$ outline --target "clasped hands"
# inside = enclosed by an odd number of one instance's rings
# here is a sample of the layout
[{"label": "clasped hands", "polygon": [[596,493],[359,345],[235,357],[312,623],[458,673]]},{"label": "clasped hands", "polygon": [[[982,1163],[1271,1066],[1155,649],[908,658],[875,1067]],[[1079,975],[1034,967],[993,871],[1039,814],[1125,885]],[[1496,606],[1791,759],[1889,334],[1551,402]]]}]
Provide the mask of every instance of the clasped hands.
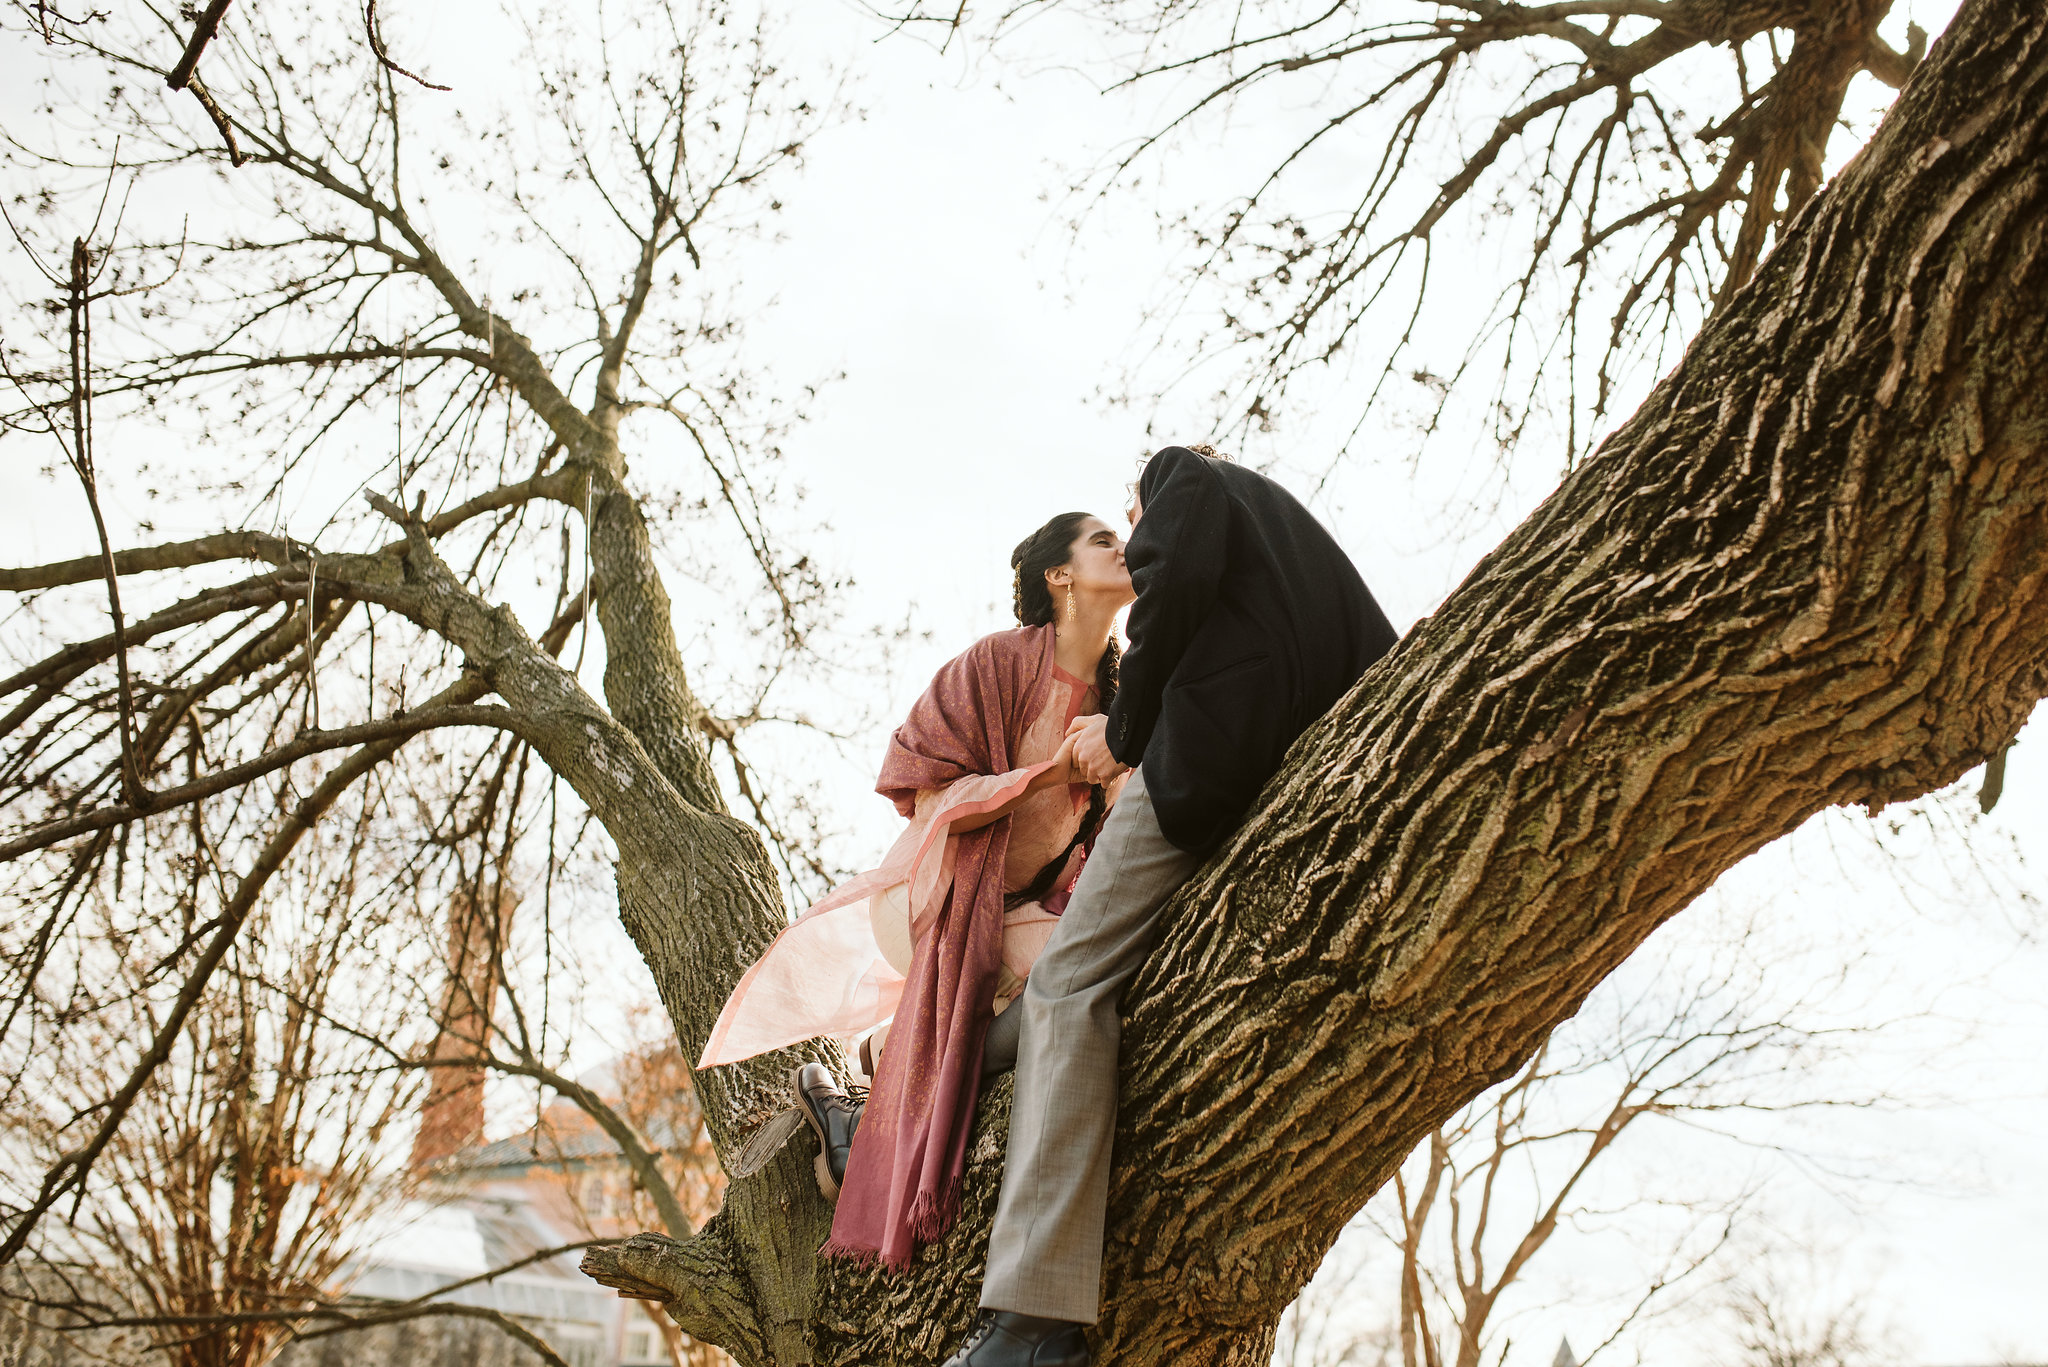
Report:
[{"label": "clasped hands", "polygon": [[1071,721],[1060,750],[1054,760],[1053,772],[1066,771],[1065,782],[1085,782],[1100,785],[1107,784],[1128,769],[1111,754],[1106,741],[1107,714],[1098,713]]}]

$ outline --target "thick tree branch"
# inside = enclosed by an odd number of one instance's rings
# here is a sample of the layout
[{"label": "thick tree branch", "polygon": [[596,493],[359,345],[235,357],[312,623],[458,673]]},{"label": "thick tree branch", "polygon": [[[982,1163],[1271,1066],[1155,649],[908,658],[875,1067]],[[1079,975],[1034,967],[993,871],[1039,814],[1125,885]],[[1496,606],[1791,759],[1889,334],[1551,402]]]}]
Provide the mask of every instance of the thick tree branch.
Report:
[{"label": "thick tree branch", "polygon": [[[303,595],[303,578],[272,574],[201,592],[155,614],[126,625],[124,640],[135,645],[151,638],[233,612],[270,606],[294,594]],[[118,643],[111,633],[66,647],[0,681],[0,696],[72,676],[112,657]],[[13,721],[0,724],[0,735],[11,729]]]},{"label": "thick tree branch", "polygon": [[[1251,822],[1176,900],[1165,944],[1131,990],[1119,1151],[1146,1156],[1117,1175],[1109,1278],[1123,1299],[1101,1331],[1108,1352],[1145,1342],[1191,1362],[1239,1360],[1214,1340],[1267,1322],[1274,1285],[1291,1292],[1346,1220],[1425,1132],[1518,1064],[1629,951],[1733,864],[1829,805],[1904,800],[1952,781],[2004,745],[2048,687],[2048,339],[2048,15],[1987,0],[1967,4],[1874,140],[1638,413],[1298,746]],[[1303,1180],[1274,1181],[1276,1143]],[[1282,1021],[1313,1022],[1281,1052]]]},{"label": "thick tree branch", "polygon": [[[283,564],[295,549],[302,560],[310,549],[261,532],[226,532],[187,541],[116,552],[113,557],[116,572],[125,575],[187,567],[232,559],[259,559]],[[0,591],[28,592],[88,581],[100,574],[102,562],[96,555],[38,566],[0,569]]]},{"label": "thick tree branch", "polygon": [[[1420,1140],[1517,1068],[1627,955],[1735,863],[1833,804],[1905,800],[1950,782],[2003,747],[2048,685],[2048,183],[2048,13],[1995,0],[1968,0],[1870,146],[1805,212],[1642,408],[1296,747],[1243,828],[1170,904],[1161,944],[1129,991],[1098,1357],[1122,1363],[1249,1367],[1267,1360],[1274,1323],[1347,1222]],[[999,1083],[979,1114],[961,1224],[904,1279],[819,1263],[810,1358],[821,1364],[941,1361],[969,1320],[996,1186],[1008,1089]],[[737,1248],[758,1249],[811,1217],[799,1190],[773,1165],[728,1192]],[[648,1258],[599,1266],[637,1289],[682,1295],[704,1272]],[[729,976],[694,982],[676,1015],[685,1039],[745,966],[737,954]],[[682,919],[628,920],[658,973]],[[781,1251],[750,1255],[765,1270],[791,1266]]]},{"label": "thick tree branch", "polygon": [[[318,554],[312,546],[259,532],[243,531],[219,533],[191,540],[117,552],[114,556],[116,570],[123,575],[190,567],[233,559],[263,560],[281,566],[304,563]],[[426,519],[426,533],[431,539],[443,536],[478,516],[542,497],[572,507],[581,479],[572,472],[559,470],[485,491]],[[102,573],[102,558],[90,556],[33,567],[0,568],[0,591],[28,592],[88,581]],[[396,556],[406,544],[402,538],[386,545],[373,554]]]},{"label": "thick tree branch", "polygon": [[1908,25],[1908,45],[1904,53],[1893,49],[1882,38],[1872,35],[1863,58],[1863,69],[1879,80],[1895,89],[1902,88],[1924,57],[1928,34],[1918,23]]},{"label": "thick tree branch", "polygon": [[399,561],[379,556],[321,557],[318,571],[323,581],[392,609],[463,650],[470,667],[521,716],[521,734],[580,795],[624,849],[638,848],[657,861],[675,857],[675,830],[699,811],[679,794],[633,734],[585,692],[574,676],[528,636],[508,607],[491,605],[464,586],[433,550],[424,523],[373,492],[369,502],[405,530],[407,547]]},{"label": "thick tree branch", "polygon": [[582,1270],[593,1279],[618,1290],[622,1297],[659,1301],[686,1334],[726,1347],[744,1362],[762,1362],[767,1344],[758,1324],[743,1265],[733,1257],[724,1220],[715,1216],[697,1236],[682,1241],[645,1233],[620,1243],[590,1249],[582,1258]]},{"label": "thick tree branch", "polygon": [[604,690],[612,713],[654,758],[666,780],[698,810],[723,815],[727,808],[696,721],[703,711],[690,689],[673,624],[672,605],[656,562],[650,532],[640,505],[608,470],[592,469],[589,535],[597,613],[607,644]]}]

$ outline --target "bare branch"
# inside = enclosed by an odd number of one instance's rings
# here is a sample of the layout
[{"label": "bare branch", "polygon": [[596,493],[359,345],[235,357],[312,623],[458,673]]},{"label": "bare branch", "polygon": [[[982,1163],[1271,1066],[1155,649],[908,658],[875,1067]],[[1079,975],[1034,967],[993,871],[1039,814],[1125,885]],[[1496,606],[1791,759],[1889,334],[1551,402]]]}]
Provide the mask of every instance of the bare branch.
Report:
[{"label": "bare branch", "polygon": [[[154,1038],[119,1090],[102,1106],[100,1126],[84,1144],[65,1154],[45,1173],[36,1197],[16,1216],[0,1246],[0,1266],[10,1262],[21,1252],[40,1220],[67,1192],[81,1191],[94,1163],[112,1139],[149,1078],[165,1060],[194,1006],[256,905],[263,888],[301,838],[348,788],[393,755],[406,737],[368,743],[353,754],[284,817],[254,865],[243,876],[233,899],[219,916],[219,927],[187,974],[186,982],[155,1032]],[[429,706],[463,705],[475,701],[486,689],[480,681],[466,678],[440,693]]]},{"label": "bare branch", "polygon": [[[282,566],[307,563],[319,554],[314,547],[258,531],[222,532],[187,541],[113,553],[116,572],[125,575],[189,567],[232,559],[258,559]],[[574,507],[579,477],[570,471],[555,471],[483,492],[426,519],[426,535],[436,539],[487,513],[511,507],[538,496]],[[0,568],[0,590],[26,592],[82,582],[102,573],[101,557],[82,557],[46,565],[14,569]],[[405,544],[402,538],[379,548],[373,555],[396,556]]]},{"label": "bare branch", "polygon": [[450,91],[451,87],[430,82],[394,62],[390,57],[381,36],[377,15],[377,0],[364,0],[363,12],[368,40],[379,63],[387,70],[406,77],[425,88],[442,92]]},{"label": "bare branch", "polygon": [[494,706],[431,705],[374,721],[328,730],[311,730],[251,760],[179,786],[150,793],[145,804],[97,809],[39,827],[0,845],[0,863],[78,836],[164,812],[240,786],[312,755],[382,740],[403,740],[429,730],[458,726],[483,726],[518,732],[521,719],[510,709]]},{"label": "bare branch", "polygon": [[192,77],[202,54],[215,35],[231,0],[212,0],[199,16],[192,35],[178,62],[165,77],[166,86],[172,90],[183,89]]}]

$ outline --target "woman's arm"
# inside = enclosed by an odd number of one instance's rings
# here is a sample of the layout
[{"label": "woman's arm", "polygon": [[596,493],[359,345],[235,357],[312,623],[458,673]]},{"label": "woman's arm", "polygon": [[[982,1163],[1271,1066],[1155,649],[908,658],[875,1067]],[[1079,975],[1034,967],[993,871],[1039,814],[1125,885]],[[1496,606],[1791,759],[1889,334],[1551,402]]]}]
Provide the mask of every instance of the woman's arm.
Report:
[{"label": "woman's arm", "polygon": [[1068,736],[1053,759],[1050,766],[1029,780],[1024,791],[1001,806],[973,816],[960,818],[950,824],[950,834],[961,834],[982,828],[1009,814],[1035,793],[1054,787],[1064,786],[1079,780],[1072,767],[1074,737]]}]

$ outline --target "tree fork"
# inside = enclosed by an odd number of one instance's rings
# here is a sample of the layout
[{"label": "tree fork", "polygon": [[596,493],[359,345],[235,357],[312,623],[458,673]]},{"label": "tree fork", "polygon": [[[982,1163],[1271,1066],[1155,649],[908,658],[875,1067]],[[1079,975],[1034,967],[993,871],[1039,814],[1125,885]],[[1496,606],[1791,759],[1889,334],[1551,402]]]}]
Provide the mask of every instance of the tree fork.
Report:
[{"label": "tree fork", "polygon": [[[1945,785],[2001,750],[2048,688],[2048,161],[2048,13],[2006,0],[1969,0],[1868,147],[1807,210],[1638,412],[1295,748],[1245,826],[1172,903],[1161,945],[1130,992],[1098,1362],[1261,1365],[1279,1317],[1345,1224],[1423,1137],[1472,1097],[1513,1073],[1609,971],[1728,868],[1830,805],[1902,801]],[[726,1342],[748,1364],[940,1362],[972,1316],[1000,1168],[1010,1089],[1001,1081],[981,1103],[961,1224],[901,1279],[813,1257],[827,1214],[808,1179],[808,1143],[728,1193],[728,1244],[762,1316],[784,1326],[809,1293],[808,1328]],[[692,1052],[763,931],[664,902],[622,861],[622,908]],[[706,1076],[728,1099],[721,1153],[763,1116],[787,1054]],[[710,1295],[689,1259],[646,1256],[616,1269],[679,1302]]]}]

